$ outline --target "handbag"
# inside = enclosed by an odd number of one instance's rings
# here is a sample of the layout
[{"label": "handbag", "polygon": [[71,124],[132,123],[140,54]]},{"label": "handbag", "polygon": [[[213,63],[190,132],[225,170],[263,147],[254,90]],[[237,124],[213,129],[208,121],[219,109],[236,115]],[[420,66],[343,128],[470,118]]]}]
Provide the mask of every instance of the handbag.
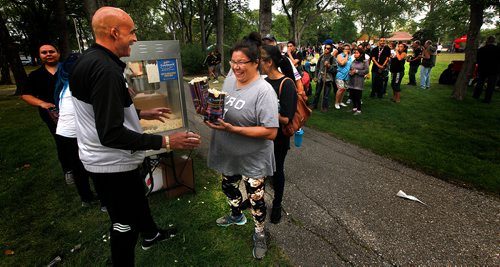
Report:
[{"label": "handbag", "polygon": [[295,87],[295,83],[289,78],[284,78],[280,84],[279,91],[279,95],[281,95],[282,89],[284,83],[287,79],[293,82],[297,95],[297,106],[292,120],[287,123],[286,125],[282,125],[281,129],[283,134],[289,137],[294,135],[296,131],[298,131],[305,123],[309,118],[312,112],[312,111],[307,105],[302,93],[297,92],[297,88]]}]

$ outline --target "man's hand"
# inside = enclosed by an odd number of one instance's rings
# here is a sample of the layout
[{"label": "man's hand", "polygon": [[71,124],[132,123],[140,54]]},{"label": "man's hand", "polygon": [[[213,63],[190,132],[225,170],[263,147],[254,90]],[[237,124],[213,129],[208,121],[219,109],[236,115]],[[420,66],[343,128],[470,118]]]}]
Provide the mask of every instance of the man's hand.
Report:
[{"label": "man's hand", "polygon": [[51,103],[45,102],[43,102],[39,104],[40,107],[44,109],[48,110],[55,107],[55,105]]},{"label": "man's hand", "polygon": [[162,122],[165,122],[164,118],[168,119],[169,118],[167,114],[171,114],[171,110],[169,108],[161,107],[159,108],[155,108],[147,110],[141,110],[140,113],[140,117],[141,119],[152,120],[158,120]]},{"label": "man's hand", "polygon": [[200,138],[202,137],[199,135],[195,134],[191,132],[175,132],[177,133],[170,134],[169,137],[169,145],[170,149],[194,149],[198,147],[201,143]]}]

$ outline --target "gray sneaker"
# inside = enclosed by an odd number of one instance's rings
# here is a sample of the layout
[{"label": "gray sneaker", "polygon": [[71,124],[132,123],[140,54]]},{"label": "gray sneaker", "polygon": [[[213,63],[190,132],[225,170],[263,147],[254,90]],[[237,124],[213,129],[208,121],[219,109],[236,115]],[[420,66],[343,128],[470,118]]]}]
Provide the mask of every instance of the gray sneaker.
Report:
[{"label": "gray sneaker", "polygon": [[265,233],[264,231],[259,233],[254,233],[253,237],[254,243],[253,254],[254,258],[259,259],[259,260],[262,259],[267,251],[267,246]]},{"label": "gray sneaker", "polygon": [[239,218],[235,218],[230,214],[227,215],[217,219],[216,221],[217,225],[225,227],[229,226],[233,224],[239,225],[243,225],[246,224],[247,220],[243,212]]},{"label": "gray sneaker", "polygon": [[73,172],[71,171],[69,171],[64,174],[66,184],[69,185],[75,184],[74,183],[74,179]]}]

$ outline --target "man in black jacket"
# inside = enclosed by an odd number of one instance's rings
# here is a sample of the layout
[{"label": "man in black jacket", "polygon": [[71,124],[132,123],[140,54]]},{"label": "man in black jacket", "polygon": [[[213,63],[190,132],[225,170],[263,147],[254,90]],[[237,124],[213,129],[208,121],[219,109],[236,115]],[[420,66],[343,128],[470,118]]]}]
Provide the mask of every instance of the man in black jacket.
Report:
[{"label": "man in black jacket", "polygon": [[500,71],[500,49],[495,43],[495,37],[490,35],[487,39],[485,46],[478,49],[477,55],[478,73],[479,77],[473,95],[474,98],[479,99],[482,93],[485,81],[487,83],[484,101],[482,102],[486,103],[490,103],[491,101],[493,92],[497,82]]},{"label": "man in black jacket", "polygon": [[151,215],[147,199],[144,194],[143,179],[138,168],[145,156],[144,150],[165,148],[169,149],[194,149],[200,144],[199,135],[179,132],[166,136],[143,134],[138,118],[162,120],[169,118],[165,115],[171,111],[167,108],[157,108],[150,110],[136,110],[129,94],[123,72],[126,65],[119,59],[130,55],[130,45],[137,41],[134,23],[131,17],[121,9],[110,7],[101,7],[93,16],[92,25],[96,38],[96,43],[83,54],[75,64],[70,82],[75,110],[76,124],[80,158],[86,169],[102,190],[102,196],[106,199],[108,211],[112,225],[110,232],[112,261],[115,266],[134,266],[135,246],[140,233],[142,237],[142,249],[147,250],[157,242],[168,239],[174,230],[162,230],[157,227]]},{"label": "man in black jacket", "polygon": [[390,47],[386,46],[386,42],[385,38],[380,38],[379,42],[377,47],[372,50],[370,56],[373,63],[371,71],[372,75],[372,90],[370,94],[371,97],[375,97],[382,98],[383,96],[383,86],[384,80],[387,70],[389,59],[391,54]]}]

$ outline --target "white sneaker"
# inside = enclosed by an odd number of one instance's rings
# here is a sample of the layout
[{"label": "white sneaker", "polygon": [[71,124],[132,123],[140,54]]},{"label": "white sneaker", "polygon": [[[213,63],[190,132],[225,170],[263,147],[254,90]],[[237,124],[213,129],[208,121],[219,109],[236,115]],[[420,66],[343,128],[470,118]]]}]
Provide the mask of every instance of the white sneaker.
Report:
[{"label": "white sneaker", "polygon": [[340,105],[336,103],[335,105],[335,109],[338,109],[336,110],[340,109]]},{"label": "white sneaker", "polygon": [[356,115],[361,115],[362,112],[359,110],[353,113],[355,114],[352,115],[358,116]]},{"label": "white sneaker", "polygon": [[219,82],[220,81],[216,80],[213,82],[214,84],[219,83]]},{"label": "white sneaker", "polygon": [[345,107],[347,107],[347,105],[342,102],[341,101],[340,106]]},{"label": "white sneaker", "polygon": [[351,102],[351,99],[349,99],[345,102],[348,104],[352,103]]}]

